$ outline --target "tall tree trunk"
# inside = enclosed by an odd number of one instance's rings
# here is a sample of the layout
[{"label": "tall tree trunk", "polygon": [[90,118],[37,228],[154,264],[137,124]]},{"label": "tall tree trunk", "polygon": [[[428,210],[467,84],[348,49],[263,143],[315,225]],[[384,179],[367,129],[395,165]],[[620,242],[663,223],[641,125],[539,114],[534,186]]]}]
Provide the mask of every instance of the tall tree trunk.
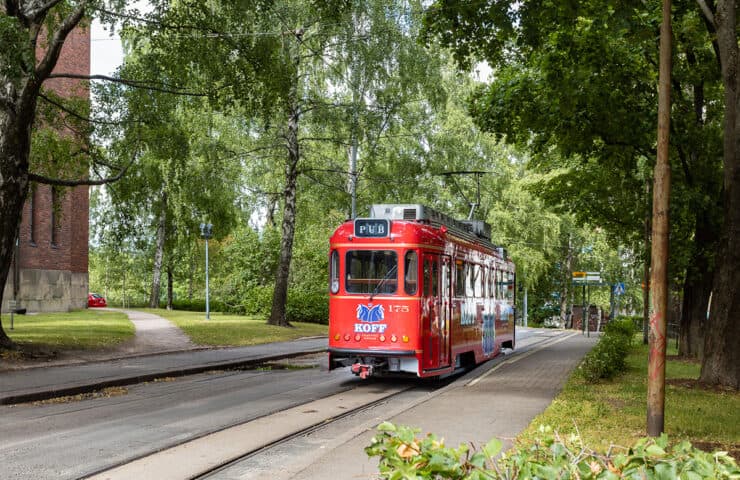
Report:
[{"label": "tall tree trunk", "polygon": [[717,248],[716,239],[719,234],[717,225],[709,220],[708,212],[704,211],[697,214],[692,255],[687,271],[683,289],[683,302],[681,312],[681,324],[679,342],[679,354],[685,357],[694,358],[702,358],[703,354],[705,326],[710,295],[712,290],[714,275],[713,265],[709,258],[710,254]]},{"label": "tall tree trunk", "polygon": [[289,277],[295,228],[298,163],[300,159],[300,147],[298,139],[298,129],[300,117],[300,109],[298,99],[298,95],[300,64],[300,44],[302,40],[303,31],[299,29],[293,33],[298,41],[293,58],[295,74],[289,93],[288,122],[287,128],[286,143],[288,154],[285,173],[284,208],[279,264],[277,270],[271,312],[268,324],[287,327],[291,326],[286,317],[286,312]]},{"label": "tall tree trunk", "polygon": [[167,192],[162,192],[162,200],[157,231],[157,241],[154,259],[152,283],[151,294],[149,302],[149,308],[158,308],[160,299],[161,279],[162,267],[166,237],[166,223],[167,201]]},{"label": "tall tree trunk", "polygon": [[290,266],[292,259],[292,251],[295,229],[296,203],[297,175],[297,166],[299,158],[299,149],[297,138],[298,115],[297,110],[292,110],[288,130],[288,147],[289,153],[286,165],[286,183],[284,193],[284,209],[282,225],[282,233],[279,264],[277,270],[271,313],[267,323],[280,326],[291,326],[286,317],[286,308]]},{"label": "tall tree trunk", "polygon": [[671,173],[669,157],[670,148],[669,139],[670,126],[671,94],[670,86],[672,49],[671,0],[662,0],[662,20],[660,30],[660,52],[658,109],[657,157],[654,173],[651,267],[652,310],[650,322],[647,390],[647,434],[653,437],[661,435],[664,430],[666,331],[668,315],[669,286],[668,281],[669,246],[670,220],[669,213],[671,186]]},{"label": "tall tree trunk", "polygon": [[[33,121],[33,114],[28,112],[35,111],[35,101],[31,107],[17,111],[7,108],[0,110],[0,213],[0,281],[0,300],[2,298],[8,278],[10,266],[14,252],[25,200],[29,186],[28,179],[31,125]],[[15,344],[7,335],[3,328],[0,319],[0,348],[15,348]]]},{"label": "tall tree trunk", "polygon": [[725,110],[723,140],[723,202],[724,220],[718,255],[718,266],[715,278],[710,317],[707,325],[700,381],[712,384],[726,385],[735,389],[740,389],[740,350],[737,346],[740,335],[740,297],[736,294],[740,287],[740,118],[737,114],[740,110],[738,49],[735,0],[721,0],[717,2],[712,24],[716,27],[716,40],[719,53],[724,88]]},{"label": "tall tree trunk", "polygon": [[173,267],[171,257],[167,264],[167,304],[166,306],[167,310],[173,310]]}]

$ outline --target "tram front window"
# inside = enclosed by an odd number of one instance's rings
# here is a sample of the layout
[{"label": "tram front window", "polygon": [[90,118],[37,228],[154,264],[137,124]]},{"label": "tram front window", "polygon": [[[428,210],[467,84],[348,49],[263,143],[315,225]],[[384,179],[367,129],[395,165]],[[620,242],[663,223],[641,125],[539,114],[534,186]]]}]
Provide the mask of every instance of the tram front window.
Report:
[{"label": "tram front window", "polygon": [[383,250],[358,250],[346,252],[346,269],[345,288],[348,293],[374,294],[391,294],[397,292],[398,261],[396,252]]}]

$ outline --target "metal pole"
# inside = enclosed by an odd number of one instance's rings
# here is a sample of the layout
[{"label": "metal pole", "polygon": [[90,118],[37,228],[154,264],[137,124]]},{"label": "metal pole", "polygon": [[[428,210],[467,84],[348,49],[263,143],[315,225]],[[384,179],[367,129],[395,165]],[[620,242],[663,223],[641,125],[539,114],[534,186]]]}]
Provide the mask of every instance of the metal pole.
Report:
[{"label": "metal pole", "polygon": [[209,260],[208,241],[208,237],[205,240],[205,270],[206,292],[206,320],[210,320],[209,301]]},{"label": "metal pole", "polygon": [[657,145],[657,158],[654,177],[651,281],[652,285],[652,313],[650,318],[647,405],[647,434],[654,437],[661,435],[664,430],[665,376],[667,291],[667,282],[670,188],[669,141],[670,112],[671,40],[671,0],[663,0],[662,20],[660,42],[659,95]]},{"label": "metal pole", "polygon": [[587,311],[587,316],[586,327],[587,337],[590,338],[590,287],[589,289],[587,284],[588,299],[587,306],[588,313]]},{"label": "metal pole", "polygon": [[583,304],[582,317],[582,332],[585,333],[586,325],[585,327],[586,317],[586,285],[585,282],[582,288],[582,300]]},{"label": "metal pole", "polygon": [[523,306],[523,326],[526,327],[528,326],[528,293],[526,285],[524,289]]},{"label": "metal pole", "polygon": [[350,156],[349,186],[351,198],[351,218],[354,219],[357,215],[357,192],[356,194],[357,186],[357,159],[358,151],[357,138],[353,137],[353,142],[351,147]]}]

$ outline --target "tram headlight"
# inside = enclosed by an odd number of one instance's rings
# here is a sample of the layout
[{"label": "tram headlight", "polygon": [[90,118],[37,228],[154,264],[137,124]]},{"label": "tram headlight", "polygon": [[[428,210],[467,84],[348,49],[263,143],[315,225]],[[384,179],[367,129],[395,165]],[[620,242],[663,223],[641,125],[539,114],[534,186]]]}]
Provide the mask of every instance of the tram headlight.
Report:
[{"label": "tram headlight", "polygon": [[358,343],[361,339],[361,335],[357,334],[356,336],[355,334],[355,341],[358,341]]},{"label": "tram headlight", "polygon": [[394,333],[391,337],[391,342],[397,342],[398,338]]},{"label": "tram headlight", "polygon": [[344,340],[346,341],[350,341],[351,337],[349,334],[345,334],[344,336]]},{"label": "tram headlight", "polygon": [[384,335],[380,335],[379,339],[380,341],[381,342],[385,342],[386,338]]},{"label": "tram headlight", "polygon": [[335,341],[339,341],[341,337],[341,336],[338,332],[336,335],[335,333],[334,339]]}]

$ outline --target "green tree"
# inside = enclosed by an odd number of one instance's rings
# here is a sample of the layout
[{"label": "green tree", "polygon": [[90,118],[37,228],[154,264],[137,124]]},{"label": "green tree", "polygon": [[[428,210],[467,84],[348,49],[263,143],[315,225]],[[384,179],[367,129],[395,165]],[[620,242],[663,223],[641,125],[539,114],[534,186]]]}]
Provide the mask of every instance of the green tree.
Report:
[{"label": "green tree", "polygon": [[[657,2],[624,4],[617,8],[587,2],[541,5],[536,2],[524,2],[515,8],[508,2],[466,4],[441,0],[428,9],[428,32],[450,46],[464,65],[483,58],[496,69],[494,80],[471,99],[471,110],[480,127],[506,136],[507,140],[527,145],[542,158],[545,171],[559,171],[559,163],[549,161],[552,148],[570,165],[570,172],[559,180],[565,191],[574,193],[573,211],[596,213],[597,223],[607,226],[617,220],[625,224],[628,238],[638,236],[644,204],[641,173],[654,157],[657,62],[656,34],[659,20]],[[683,272],[688,264],[707,268],[688,270],[684,287],[686,324],[703,319],[709,292],[699,287],[712,283],[715,250],[719,229],[717,210],[720,188],[717,159],[720,153],[719,130],[722,100],[717,67],[719,50],[704,28],[715,29],[714,20],[704,23],[694,2],[677,2],[673,11],[677,45],[673,79],[675,98],[672,144],[672,162],[688,201],[673,203],[671,216],[675,218],[672,251],[689,251],[691,256],[673,256],[672,271]],[[712,381],[737,386],[737,363],[732,356],[720,353],[725,362],[719,375]],[[734,337],[738,322],[722,313],[712,319],[722,326],[720,335]],[[737,279],[731,276],[714,282],[715,291],[737,288]],[[707,338],[714,352],[728,352],[723,340]],[[717,307],[716,312],[728,312],[732,309]],[[725,199],[730,184],[725,180]],[[594,176],[578,175],[585,170]]]}]

